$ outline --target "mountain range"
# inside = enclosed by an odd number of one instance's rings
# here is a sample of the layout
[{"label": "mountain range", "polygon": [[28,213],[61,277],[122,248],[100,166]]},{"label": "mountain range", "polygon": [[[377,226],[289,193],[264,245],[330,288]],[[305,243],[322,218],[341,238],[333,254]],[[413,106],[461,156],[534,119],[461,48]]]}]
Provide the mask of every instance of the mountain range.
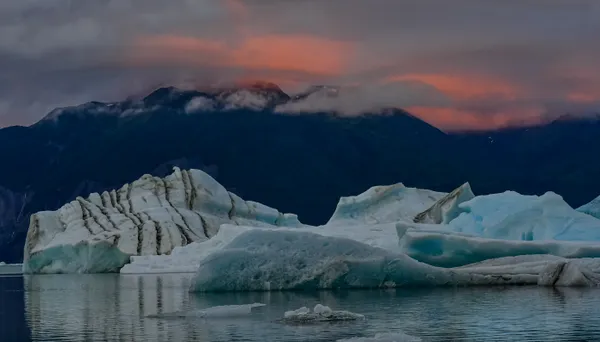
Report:
[{"label": "mountain range", "polygon": [[118,187],[147,173],[162,177],[171,172],[173,166],[202,169],[210,174],[229,190],[245,198],[263,203],[285,212],[297,213],[301,221],[310,224],[324,224],[333,211],[340,196],[355,195],[374,185],[402,182],[409,186],[448,192],[469,180],[476,195],[514,190],[526,194],[541,194],[547,191],[558,192],[574,207],[584,204],[600,193],[600,161],[595,153],[600,146],[600,121],[596,119],[561,118],[536,127],[514,128],[483,132],[446,133],[400,109],[388,108],[358,116],[348,117],[302,105],[302,114],[295,110],[297,104],[316,99],[335,99],[339,91],[336,87],[318,86],[291,97],[274,84],[263,82],[244,86],[186,90],[169,87],[160,88],[143,98],[130,98],[122,102],[110,103],[92,102],[77,106],[54,110],[37,123],[28,127],[17,126],[0,129],[0,261],[17,262],[21,260],[30,214],[42,210],[53,210],[75,197]]}]

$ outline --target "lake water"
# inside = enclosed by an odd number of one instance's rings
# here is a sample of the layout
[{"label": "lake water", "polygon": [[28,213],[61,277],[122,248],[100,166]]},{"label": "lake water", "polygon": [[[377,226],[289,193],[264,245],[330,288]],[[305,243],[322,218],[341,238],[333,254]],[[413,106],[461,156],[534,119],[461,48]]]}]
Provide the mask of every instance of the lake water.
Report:
[{"label": "lake water", "polygon": [[[378,333],[401,331],[431,341],[600,341],[600,289],[558,289],[531,287],[428,289],[408,289],[373,291],[326,291],[311,293],[295,292],[207,294],[191,294],[187,291],[192,275],[182,274],[130,276],[107,275],[57,275],[0,277],[0,338],[1,342],[18,341],[289,341],[329,341],[356,336],[372,336]],[[367,320],[356,322],[315,324],[303,326],[282,324],[279,320],[286,311],[304,306],[311,307],[318,303],[327,305],[336,310],[347,310],[365,315]],[[247,304],[256,302],[268,304],[245,317],[222,319],[180,318],[160,319],[144,317],[153,314],[201,309],[220,305]]]}]

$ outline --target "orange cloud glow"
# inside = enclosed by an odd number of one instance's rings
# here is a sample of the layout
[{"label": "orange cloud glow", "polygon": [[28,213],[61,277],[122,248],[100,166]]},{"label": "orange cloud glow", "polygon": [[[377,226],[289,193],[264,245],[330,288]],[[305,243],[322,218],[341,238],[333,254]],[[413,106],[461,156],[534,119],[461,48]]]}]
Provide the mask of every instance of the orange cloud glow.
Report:
[{"label": "orange cloud glow", "polygon": [[516,108],[509,112],[481,113],[465,110],[452,108],[432,107],[411,107],[407,108],[408,111],[423,120],[441,129],[448,130],[482,130],[504,128],[516,126],[525,126],[539,124],[542,120],[543,107],[528,107]]},{"label": "orange cloud glow", "polygon": [[459,103],[467,103],[471,100],[486,99],[500,99],[507,102],[528,96],[528,90],[503,79],[480,75],[466,74],[406,74],[387,78],[388,81],[418,81],[433,86],[455,102],[455,106],[441,107],[410,107],[406,109],[423,120],[439,128],[447,130],[465,129],[470,130],[481,130],[503,128],[512,126],[537,124],[541,122],[544,109],[540,106],[515,106],[509,110],[490,110],[484,113],[460,108]]},{"label": "orange cloud glow", "polygon": [[492,96],[499,96],[505,99],[515,99],[518,95],[523,93],[524,90],[515,85],[503,80],[478,75],[458,74],[409,74],[389,77],[387,81],[416,81],[425,83],[435,87],[448,96],[454,99],[459,100]]},{"label": "orange cloud glow", "polygon": [[[344,76],[351,72],[354,54],[361,47],[351,43],[307,35],[267,35],[251,34],[244,30],[244,34],[236,35],[237,41],[231,41],[172,35],[143,36],[137,39],[128,53],[127,60],[135,65],[143,64],[153,66],[218,67],[242,70],[235,75],[236,81],[254,80],[262,77],[285,88],[295,88],[301,81],[289,78],[289,72],[298,72],[320,77]],[[452,101],[445,107],[434,106],[410,107],[405,109],[431,124],[445,130],[483,130],[522,125],[532,125],[542,123],[545,112],[544,107],[522,104],[504,105],[497,109],[495,103],[522,103],[524,99],[531,98],[534,90],[499,76],[455,72],[451,73],[409,73],[385,77],[381,82],[419,82],[432,86]],[[576,89],[566,96],[569,101],[580,103],[591,103],[599,98],[600,94],[583,89]],[[227,1],[230,13],[241,20],[249,15],[239,1]],[[472,110],[467,104],[472,103],[486,104],[489,99],[494,100],[487,106],[494,109]]]},{"label": "orange cloud glow", "polygon": [[304,35],[272,35],[252,36],[245,38],[239,44],[229,44],[219,41],[190,37],[163,35],[161,36],[149,36],[138,39],[128,53],[128,60],[136,64],[166,63],[177,64],[183,64],[187,66],[216,66],[258,70],[263,69],[285,71],[297,71],[323,75],[337,75],[343,73],[347,57],[352,54],[353,48],[352,44]]}]

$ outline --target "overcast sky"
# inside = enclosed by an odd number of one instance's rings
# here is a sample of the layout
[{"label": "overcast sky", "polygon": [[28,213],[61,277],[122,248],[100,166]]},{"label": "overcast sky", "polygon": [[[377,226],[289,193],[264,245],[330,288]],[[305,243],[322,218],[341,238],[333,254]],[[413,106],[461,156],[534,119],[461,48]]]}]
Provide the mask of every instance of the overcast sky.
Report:
[{"label": "overcast sky", "polygon": [[443,128],[491,128],[519,122],[535,122],[543,118],[569,113],[584,113],[600,109],[600,0],[190,0],[1,0],[0,5],[0,126],[34,123],[56,106],[74,105],[93,100],[107,101],[120,100],[132,94],[143,94],[160,85],[190,83],[201,85],[225,81],[260,79],[276,82],[287,92],[297,91],[311,84],[359,85],[367,95],[353,97],[352,106],[381,101],[403,107],[429,122]]}]

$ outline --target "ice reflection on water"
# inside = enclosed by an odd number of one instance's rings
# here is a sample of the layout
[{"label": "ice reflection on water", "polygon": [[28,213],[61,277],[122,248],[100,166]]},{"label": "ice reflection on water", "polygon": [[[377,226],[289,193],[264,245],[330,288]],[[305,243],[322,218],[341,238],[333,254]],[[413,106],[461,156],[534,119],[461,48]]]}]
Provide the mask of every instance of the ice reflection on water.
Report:
[{"label": "ice reflection on water", "polygon": [[[401,331],[420,337],[425,341],[600,341],[600,289],[556,289],[532,287],[435,289],[409,290],[322,292],[311,293],[295,292],[217,294],[189,294],[190,275],[170,274],[166,275],[125,276],[113,275],[56,275],[23,277],[25,313],[33,341],[209,341],[329,341],[352,336],[371,336],[381,332]],[[319,303],[335,308],[365,314],[367,321],[305,326],[287,326],[278,322],[284,312],[304,306],[311,307]],[[246,317],[206,320],[195,318],[169,319],[152,319],[144,316],[151,314],[200,309],[218,305],[247,304],[256,302],[266,303],[266,307],[256,309],[256,313]]]}]

